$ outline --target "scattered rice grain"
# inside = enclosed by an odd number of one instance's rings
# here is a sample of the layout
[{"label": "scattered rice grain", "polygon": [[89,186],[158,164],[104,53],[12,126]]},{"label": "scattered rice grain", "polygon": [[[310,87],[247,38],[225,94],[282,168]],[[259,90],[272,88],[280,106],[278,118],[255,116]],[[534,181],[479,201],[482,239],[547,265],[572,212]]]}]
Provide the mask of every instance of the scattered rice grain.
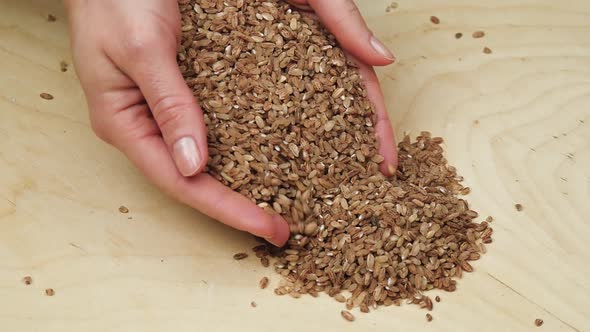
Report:
[{"label": "scattered rice grain", "polygon": [[355,319],[354,315],[350,312],[346,310],[342,310],[341,312],[341,316],[346,320],[350,322],[354,321]]}]

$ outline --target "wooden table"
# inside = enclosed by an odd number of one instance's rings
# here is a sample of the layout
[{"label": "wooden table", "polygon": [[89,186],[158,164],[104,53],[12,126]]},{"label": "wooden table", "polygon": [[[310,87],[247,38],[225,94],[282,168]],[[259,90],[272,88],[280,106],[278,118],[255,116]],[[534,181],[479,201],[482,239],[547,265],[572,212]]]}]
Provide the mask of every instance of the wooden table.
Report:
[{"label": "wooden table", "polygon": [[[433,321],[427,324],[424,311],[411,306],[383,308],[366,315],[358,313],[355,323],[344,322],[339,313],[342,306],[325,296],[318,299],[278,297],[269,289],[262,291],[256,285],[264,274],[277,283],[276,275],[251,258],[238,262],[231,259],[234,253],[248,249],[254,244],[253,237],[231,230],[171,200],[145,181],[118,152],[99,141],[90,130],[84,98],[73,70],[60,72],[61,59],[71,64],[64,13],[59,1],[1,1],[0,6],[0,330],[5,331],[313,331],[590,331],[590,2],[586,0],[481,0],[400,0],[398,8],[386,13],[389,0],[358,1],[373,30],[395,50],[400,62],[379,72],[397,134],[427,130],[446,138],[447,158],[457,167],[472,190],[469,200],[482,216],[494,215],[494,242],[483,259],[475,263],[476,272],[463,277],[456,293],[440,293],[443,302],[435,305]],[[487,33],[481,40],[470,37],[476,29]],[[51,102],[38,97],[44,91],[56,96]],[[28,287],[21,280],[26,274],[34,278]],[[129,206],[129,214],[118,213],[119,205]],[[431,14],[440,17],[440,25],[430,23]],[[534,327],[536,317],[545,320],[542,328]],[[46,287],[55,289],[54,297],[45,296]],[[49,12],[57,17],[56,23],[45,20]],[[517,212],[513,204],[521,203],[525,210]],[[482,48],[489,47],[493,53],[484,55]]]}]

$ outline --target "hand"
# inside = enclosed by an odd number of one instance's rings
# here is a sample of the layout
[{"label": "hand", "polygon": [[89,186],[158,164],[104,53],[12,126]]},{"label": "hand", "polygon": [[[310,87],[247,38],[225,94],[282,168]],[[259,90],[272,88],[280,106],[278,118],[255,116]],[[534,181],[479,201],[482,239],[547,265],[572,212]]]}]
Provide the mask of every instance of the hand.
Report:
[{"label": "hand", "polygon": [[[280,247],[289,239],[289,228],[285,220],[278,215],[269,215],[246,198],[233,191],[202,171],[206,164],[208,156],[206,133],[202,112],[192,93],[185,83],[176,63],[176,54],[180,33],[180,18],[176,0],[112,0],[88,1],[66,0],[70,21],[70,29],[75,66],[89,106],[91,124],[97,136],[123,152],[147,178],[176,199],[232,227],[262,237]],[[386,159],[382,166],[382,172],[391,175],[397,162],[393,136],[376,76],[371,67],[360,64],[361,71],[366,80],[370,98],[375,103],[378,116],[377,131],[380,144],[380,152]],[[351,53],[368,65],[383,65],[392,62],[392,57],[379,47],[372,53],[363,41],[347,39],[347,35],[337,31],[336,36]],[[338,23],[336,12],[328,14],[331,4],[316,8],[317,13],[330,28],[352,29],[346,24]],[[357,10],[345,11],[352,16],[351,25],[371,36]],[[317,6],[322,0],[308,0],[311,7]],[[296,5],[307,5],[307,1],[298,0]],[[376,45],[374,40],[367,36],[366,42]],[[357,7],[338,7],[339,11]],[[334,3],[343,1],[329,0]],[[345,2],[354,5],[351,0]]]}]

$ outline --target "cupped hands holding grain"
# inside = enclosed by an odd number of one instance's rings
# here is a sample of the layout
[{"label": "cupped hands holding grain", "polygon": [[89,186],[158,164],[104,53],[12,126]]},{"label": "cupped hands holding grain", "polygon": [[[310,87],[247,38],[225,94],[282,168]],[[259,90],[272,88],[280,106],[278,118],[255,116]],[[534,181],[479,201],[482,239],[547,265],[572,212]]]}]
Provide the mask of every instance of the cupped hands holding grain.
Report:
[{"label": "cupped hands holding grain", "polygon": [[[208,157],[207,134],[203,113],[191,90],[187,86],[176,63],[177,46],[181,31],[189,31],[191,26],[182,25],[177,2],[156,0],[92,1],[85,2],[66,0],[69,15],[71,35],[76,69],[87,98],[92,126],[98,136],[124,153],[146,177],[175,198],[230,226],[264,238],[276,245],[283,245],[289,237],[289,227],[280,215],[267,213],[247,198],[235,192],[208,174],[203,173]],[[329,6],[313,0],[306,2],[292,0],[315,11],[334,32],[350,52],[368,65],[361,65],[369,93],[377,111],[376,134],[381,143],[379,149],[384,158],[381,169],[387,175],[393,174],[397,162],[393,135],[376,77],[369,65],[385,65],[394,61],[391,53],[373,37],[351,1],[333,1]],[[244,0],[226,1],[233,6]],[[349,21],[343,21],[338,18],[346,17]]]}]

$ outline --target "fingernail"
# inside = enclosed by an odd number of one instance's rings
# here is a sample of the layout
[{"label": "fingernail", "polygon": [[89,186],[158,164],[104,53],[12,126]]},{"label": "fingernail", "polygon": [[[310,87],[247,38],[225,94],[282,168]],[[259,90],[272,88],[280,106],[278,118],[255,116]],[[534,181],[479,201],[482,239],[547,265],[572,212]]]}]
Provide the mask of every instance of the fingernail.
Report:
[{"label": "fingernail", "polygon": [[173,156],[178,169],[183,176],[191,176],[195,174],[198,170],[201,164],[202,159],[195,141],[192,137],[187,136],[179,139],[173,146]]},{"label": "fingernail", "polygon": [[378,39],[374,36],[372,36],[370,40],[370,42],[375,51],[376,51],[388,60],[393,61],[395,60],[395,57],[391,51]]},{"label": "fingernail", "polygon": [[392,165],[388,165],[388,170],[391,176],[393,176],[395,174],[396,170],[394,166]]},{"label": "fingernail", "polygon": [[289,228],[286,221],[279,215],[275,214],[271,219],[274,225],[274,233],[270,238],[266,238],[267,241],[274,245],[278,247],[282,247],[287,241],[290,235]]}]

